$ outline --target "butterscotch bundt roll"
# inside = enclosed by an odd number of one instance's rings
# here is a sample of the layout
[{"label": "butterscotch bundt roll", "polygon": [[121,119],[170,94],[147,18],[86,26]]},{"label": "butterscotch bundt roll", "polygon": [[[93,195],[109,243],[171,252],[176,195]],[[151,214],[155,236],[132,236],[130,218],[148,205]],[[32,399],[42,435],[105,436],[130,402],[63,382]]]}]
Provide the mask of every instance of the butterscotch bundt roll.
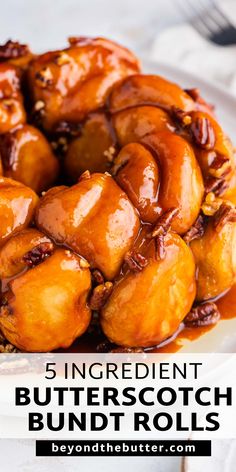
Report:
[{"label": "butterscotch bundt roll", "polygon": [[36,212],[36,223],[39,229],[54,239],[57,243],[64,244],[87,259],[93,268],[101,270],[107,279],[113,279],[117,274],[122,264],[125,254],[131,249],[140,228],[140,223],[137,212],[126,195],[118,186],[110,175],[85,173],[77,184],[69,188],[58,188],[49,190],[41,199]]},{"label": "butterscotch bundt roll", "polygon": [[116,82],[129,75],[139,72],[139,63],[135,56],[126,49],[109,40],[98,38],[93,39],[92,38],[69,38],[70,46],[66,49],[46,53],[34,59],[31,63],[29,69],[29,83],[36,112],[39,103],[42,104],[40,117],[43,127],[47,130],[54,130],[67,122],[76,124],[83,119],[91,112],[104,106],[107,96]]},{"label": "butterscotch bundt roll", "polygon": [[25,72],[33,56],[28,47],[17,42],[9,41],[0,47],[0,163],[0,172],[5,176],[21,182],[30,187],[38,193],[46,189],[56,181],[59,169],[58,161],[54,155],[50,145],[45,136],[37,129],[30,125],[26,124],[27,119],[26,112],[24,105],[28,100],[28,95],[23,98],[24,80]]},{"label": "butterscotch bundt roll", "polygon": [[[88,263],[80,257],[67,250],[56,248],[52,241],[36,230],[28,229],[14,236],[0,249],[1,271],[1,276],[4,287],[1,297],[0,320],[0,328],[8,341],[21,350],[32,352],[47,352],[55,349],[69,347],[75,339],[85,332],[90,322],[91,312],[87,300],[91,285],[91,277]],[[6,276],[11,278],[5,280]]]},{"label": "butterscotch bundt roll", "polygon": [[[20,45],[11,42],[1,53],[6,56],[0,64],[0,171],[5,177],[0,178],[0,278],[2,283],[0,317],[0,327],[7,339],[20,349],[28,351],[46,351],[68,346],[88,328],[92,310],[99,314],[102,328],[109,341],[126,348],[149,348],[172,336],[183,321],[188,325],[215,323],[220,318],[213,301],[232,287],[236,280],[236,166],[232,143],[218,123],[212,107],[203,100],[196,89],[184,90],[160,76],[140,74],[138,61],[129,51],[105,39],[71,38],[69,48],[29,58],[30,52],[20,53]],[[14,111],[1,117],[1,102],[8,95],[17,101],[17,120]],[[21,74],[25,74],[30,119],[39,130],[26,122],[21,85]],[[58,165],[52,147],[62,163],[61,174],[56,182]],[[38,192],[50,188],[40,199],[29,187]],[[6,175],[22,182],[28,187],[9,179]]]},{"label": "butterscotch bundt roll", "polygon": [[55,156],[49,143],[42,133],[36,128],[30,125],[25,124],[1,136],[0,137],[0,159],[2,162],[2,171],[4,175],[20,182],[31,188],[37,193],[47,190],[56,180],[59,172],[59,164],[58,160]]},{"label": "butterscotch bundt roll", "polygon": [[190,250],[181,237],[173,233],[168,233],[165,239],[166,256],[160,260],[153,243],[145,253],[145,261],[138,271],[135,266],[122,278],[115,283],[112,294],[102,310],[101,319],[101,324],[105,334],[111,342],[127,347],[145,347],[154,346],[170,336],[178,329],[179,325],[191,308],[195,297],[196,290],[194,258]]}]

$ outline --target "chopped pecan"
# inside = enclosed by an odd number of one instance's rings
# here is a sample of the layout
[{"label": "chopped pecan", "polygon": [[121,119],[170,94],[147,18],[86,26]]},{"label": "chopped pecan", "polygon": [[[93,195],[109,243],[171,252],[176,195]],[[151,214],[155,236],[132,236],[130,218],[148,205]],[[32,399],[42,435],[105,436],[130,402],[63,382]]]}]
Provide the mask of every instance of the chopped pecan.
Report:
[{"label": "chopped pecan", "polygon": [[179,209],[177,208],[171,208],[165,212],[159,217],[151,234],[152,239],[158,237],[156,236],[165,235],[170,230],[171,224],[175,216],[179,213]]},{"label": "chopped pecan", "polygon": [[156,254],[158,258],[158,259],[162,260],[164,259],[166,255],[165,244],[165,235],[163,234],[161,234],[155,238],[155,242]]},{"label": "chopped pecan", "polygon": [[30,51],[27,45],[21,44],[19,42],[15,42],[10,40],[8,40],[5,44],[0,46],[0,61],[12,59],[22,57],[28,54],[29,54]]},{"label": "chopped pecan", "polygon": [[206,223],[204,218],[203,215],[200,214],[195,222],[191,228],[187,231],[183,237],[184,241],[188,244],[192,241],[200,238],[204,235],[205,229],[205,223]]},{"label": "chopped pecan", "polygon": [[190,128],[191,133],[194,140],[197,145],[206,150],[211,150],[214,148],[216,139],[215,133],[212,125],[209,119],[205,117],[200,118],[199,116],[198,118],[191,123]]},{"label": "chopped pecan", "polygon": [[211,174],[212,175],[217,178],[225,177],[227,174],[231,172],[232,168],[230,158],[221,154],[217,153],[210,166],[209,170]]},{"label": "chopped pecan", "polygon": [[65,136],[60,136],[59,138],[54,141],[51,142],[51,145],[54,150],[59,152],[61,155],[61,153],[65,154],[67,152],[68,148],[68,138]]},{"label": "chopped pecan", "polygon": [[90,266],[89,262],[85,259],[81,258],[80,261],[80,267],[83,269],[88,269]]},{"label": "chopped pecan", "polygon": [[38,245],[30,251],[26,253],[23,257],[23,261],[25,262],[28,267],[32,268],[41,263],[48,257],[51,256],[54,250],[54,246],[52,242],[43,242]]},{"label": "chopped pecan", "polygon": [[60,51],[54,58],[54,63],[58,65],[60,67],[66,64],[70,63],[71,59],[69,55],[63,51]]},{"label": "chopped pecan", "polygon": [[224,225],[230,222],[236,222],[236,207],[232,204],[229,202],[223,202],[217,212],[215,213],[214,218],[214,223],[213,223],[216,230],[216,231],[220,232]]},{"label": "chopped pecan", "polygon": [[222,200],[216,196],[213,192],[209,192],[206,196],[204,201],[201,207],[202,211],[205,216],[213,216],[219,208],[222,202]]},{"label": "chopped pecan", "polygon": [[112,163],[115,157],[116,152],[116,148],[114,146],[110,146],[107,150],[103,151],[105,152],[103,153],[109,163]]},{"label": "chopped pecan", "polygon": [[35,102],[34,107],[34,111],[37,112],[41,112],[39,111],[43,112],[42,111],[45,107],[45,102],[41,100],[39,100]]},{"label": "chopped pecan", "polygon": [[189,113],[184,111],[178,107],[172,106],[171,111],[174,119],[183,126],[187,126],[191,124],[192,120],[192,119]]},{"label": "chopped pecan", "polygon": [[47,67],[44,68],[40,70],[41,71],[36,72],[35,77],[36,80],[39,87],[40,86],[42,88],[46,88],[52,85],[53,83],[53,77],[51,72],[49,68]]},{"label": "chopped pecan", "polygon": [[228,183],[225,179],[224,177],[220,178],[218,178],[211,176],[213,177],[208,177],[206,178],[204,183],[205,189],[205,193],[207,194],[211,192],[212,192],[217,196],[219,196],[223,194],[228,187]]},{"label": "chopped pecan", "polygon": [[129,251],[125,256],[124,260],[128,266],[130,270],[135,271],[133,272],[138,272],[142,271],[145,266],[146,266],[148,262],[146,258],[139,253],[135,251]]},{"label": "chopped pecan", "polygon": [[201,327],[206,326],[217,323],[220,318],[220,314],[218,309],[215,303],[211,302],[208,302],[201,304],[193,308],[192,309],[185,318],[184,321],[185,326],[190,327]]},{"label": "chopped pecan", "polygon": [[91,309],[97,311],[101,309],[104,306],[111,294],[113,289],[113,283],[111,282],[106,282],[103,284],[101,284],[95,287],[92,293],[89,304]]},{"label": "chopped pecan", "polygon": [[92,271],[92,275],[93,281],[97,284],[104,284],[105,281],[103,276],[101,272],[97,269],[96,269]]},{"label": "chopped pecan", "polygon": [[80,182],[84,180],[87,180],[91,178],[91,174],[89,170],[87,170],[83,172],[80,176],[78,180],[78,182]]},{"label": "chopped pecan", "polygon": [[171,227],[171,224],[175,216],[179,213],[179,209],[177,208],[171,208],[165,212],[159,217],[151,234],[150,237],[155,239],[156,248],[156,252],[159,259],[164,259],[166,254],[165,249],[165,237]]},{"label": "chopped pecan", "polygon": [[1,331],[0,334],[0,353],[15,353],[20,351],[13,345],[7,341],[7,340],[2,333]]}]

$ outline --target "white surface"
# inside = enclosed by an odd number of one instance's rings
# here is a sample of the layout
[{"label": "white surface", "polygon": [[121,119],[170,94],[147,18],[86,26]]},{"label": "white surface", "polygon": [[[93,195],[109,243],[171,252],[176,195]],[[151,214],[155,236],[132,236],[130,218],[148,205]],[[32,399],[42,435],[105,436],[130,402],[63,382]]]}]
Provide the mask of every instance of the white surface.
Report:
[{"label": "white surface", "polygon": [[206,470],[209,472],[235,472],[236,456],[236,440],[226,440],[224,441],[215,441],[212,446],[212,457],[191,457],[185,458],[183,462],[184,472],[198,472]]}]

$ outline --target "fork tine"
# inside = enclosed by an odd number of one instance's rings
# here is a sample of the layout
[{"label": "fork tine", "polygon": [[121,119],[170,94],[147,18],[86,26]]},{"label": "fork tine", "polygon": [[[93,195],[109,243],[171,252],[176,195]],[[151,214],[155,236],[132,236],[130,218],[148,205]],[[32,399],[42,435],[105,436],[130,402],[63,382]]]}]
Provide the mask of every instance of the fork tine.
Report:
[{"label": "fork tine", "polygon": [[179,0],[178,1],[181,9],[185,14],[188,18],[188,20],[191,24],[200,34],[208,39],[215,38],[212,40],[218,44],[229,44],[230,41],[232,41],[232,35],[236,34],[236,26],[233,25],[221,9],[216,4],[215,0],[210,0],[210,4],[206,5],[205,0],[198,0],[196,3],[196,0],[182,0],[181,5]]},{"label": "fork tine", "polygon": [[221,30],[222,28],[222,26],[211,16],[207,10],[206,12],[205,10],[204,15],[203,14],[200,16],[201,20],[205,25],[208,29],[211,35],[214,34],[215,34]]},{"label": "fork tine", "polygon": [[197,4],[194,0],[185,0],[185,5],[188,4],[188,6],[195,14],[194,18],[192,18],[192,24],[195,28],[195,24],[197,21],[196,28],[200,33],[201,34],[208,37],[216,32],[216,28],[218,31],[218,27],[216,26],[214,21],[208,18],[207,17],[207,13],[205,4],[204,4],[199,0]]},{"label": "fork tine", "polygon": [[195,30],[202,36],[206,38],[208,38],[210,34],[209,30],[208,29],[201,20],[200,22],[199,20],[196,16],[194,19],[190,20],[190,23]]},{"label": "fork tine", "polygon": [[192,0],[177,0],[179,7],[186,16],[187,14],[188,19],[192,17],[193,15],[194,14],[199,13],[199,8],[196,9],[196,7]]},{"label": "fork tine", "polygon": [[214,1],[214,6],[211,10],[210,13],[214,18],[214,19],[217,23],[218,24],[220,29],[223,30],[229,28],[233,28],[235,27],[230,21],[227,17],[222,10],[220,10],[218,6]]}]

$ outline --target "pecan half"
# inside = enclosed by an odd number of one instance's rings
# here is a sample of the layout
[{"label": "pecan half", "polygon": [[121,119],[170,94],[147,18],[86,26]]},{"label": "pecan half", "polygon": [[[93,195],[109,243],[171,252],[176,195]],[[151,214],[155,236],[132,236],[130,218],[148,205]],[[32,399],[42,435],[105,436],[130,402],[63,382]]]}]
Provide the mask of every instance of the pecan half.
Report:
[{"label": "pecan half", "polygon": [[19,42],[15,42],[10,40],[8,40],[5,44],[0,46],[0,61],[12,59],[22,57],[28,54],[29,54],[30,51],[27,45],[21,44]]},{"label": "pecan half", "polygon": [[124,258],[125,263],[126,263],[131,271],[138,272],[142,271],[145,266],[146,268],[146,266],[148,262],[146,258],[139,253],[135,251],[131,251],[127,253]]},{"label": "pecan half", "polygon": [[165,237],[171,227],[171,224],[175,216],[179,213],[179,209],[177,208],[171,208],[165,212],[159,217],[151,234],[152,235],[148,236],[155,239],[156,251],[156,253],[159,259],[163,260],[164,259],[166,254],[165,247]]},{"label": "pecan half", "polygon": [[220,232],[221,230],[225,225],[226,224],[230,222],[236,222],[236,208],[234,205],[229,202],[223,202],[217,212],[215,213],[214,218],[213,224],[216,230],[216,231]]},{"label": "pecan half", "polygon": [[211,302],[208,302],[201,304],[193,308],[192,309],[185,318],[184,321],[185,326],[190,327],[201,327],[206,326],[217,323],[220,318],[220,314],[218,309],[215,303]]},{"label": "pecan half", "polygon": [[161,235],[165,235],[170,230],[171,224],[175,216],[179,213],[179,209],[177,208],[171,208],[165,212],[159,217],[151,234],[151,238],[155,238]]},{"label": "pecan half", "polygon": [[54,250],[54,246],[52,242],[43,242],[38,245],[30,251],[25,254],[22,259],[30,269],[41,263],[48,257],[51,256]]},{"label": "pecan half", "polygon": [[205,117],[200,118],[199,116],[198,118],[191,123],[190,128],[191,133],[194,140],[197,145],[206,150],[211,150],[213,149],[215,145],[216,139],[215,133],[212,125],[209,119]]},{"label": "pecan half", "polygon": [[106,282],[103,284],[101,284],[94,288],[89,303],[91,309],[94,310],[98,311],[99,310],[104,306],[111,294],[113,289],[113,283],[111,282]]},{"label": "pecan half", "polygon": [[192,241],[200,238],[204,235],[206,223],[205,218],[200,214],[191,228],[187,231],[183,237],[184,241],[188,244]]}]

